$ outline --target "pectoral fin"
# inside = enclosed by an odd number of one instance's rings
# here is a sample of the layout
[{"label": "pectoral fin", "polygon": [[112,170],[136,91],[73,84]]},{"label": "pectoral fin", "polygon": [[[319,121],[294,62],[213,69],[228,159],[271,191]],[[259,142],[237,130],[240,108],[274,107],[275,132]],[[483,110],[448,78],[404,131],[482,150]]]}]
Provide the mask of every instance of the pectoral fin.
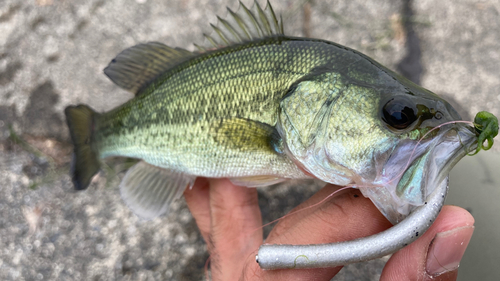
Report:
[{"label": "pectoral fin", "polygon": [[212,133],[217,142],[231,148],[248,151],[268,151],[279,154],[283,153],[283,146],[282,139],[275,127],[265,123],[243,118],[228,118],[226,119],[222,119],[214,127]]},{"label": "pectoral fin", "polygon": [[173,201],[180,197],[187,186],[191,186],[194,183],[195,177],[157,167],[141,161],[128,170],[120,185],[120,189],[122,197],[125,202],[137,216],[146,219],[152,219],[167,212],[170,205]]}]

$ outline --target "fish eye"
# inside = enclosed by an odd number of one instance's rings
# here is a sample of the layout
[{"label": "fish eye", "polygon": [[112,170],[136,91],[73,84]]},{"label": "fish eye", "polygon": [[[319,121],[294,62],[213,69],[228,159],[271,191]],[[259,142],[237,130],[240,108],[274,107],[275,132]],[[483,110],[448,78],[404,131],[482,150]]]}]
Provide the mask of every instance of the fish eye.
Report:
[{"label": "fish eye", "polygon": [[384,106],[382,110],[383,117],[382,118],[388,125],[394,128],[399,130],[404,129],[411,125],[411,124],[417,120],[417,117],[415,113],[415,105],[410,101],[406,99],[400,99],[396,98],[388,101]]}]

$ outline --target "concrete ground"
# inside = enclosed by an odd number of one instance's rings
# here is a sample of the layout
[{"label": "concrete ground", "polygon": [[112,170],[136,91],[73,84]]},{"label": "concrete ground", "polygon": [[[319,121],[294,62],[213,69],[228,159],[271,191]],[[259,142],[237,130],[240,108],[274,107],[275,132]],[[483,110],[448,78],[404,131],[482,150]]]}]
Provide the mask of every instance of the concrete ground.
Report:
[{"label": "concrete ground", "polygon": [[[216,23],[215,15],[225,15],[225,7],[237,8],[237,1],[109,0],[68,1],[64,0],[0,0],[0,195],[0,280],[201,280],[207,254],[195,224],[183,201],[176,202],[170,215],[147,222],[140,221],[124,206],[117,189],[118,178],[102,172],[86,192],[74,192],[68,174],[70,146],[62,110],[69,104],[85,103],[100,111],[108,111],[133,96],[114,86],[101,71],[118,52],[139,42],[156,41],[193,50],[192,42],[202,42],[202,33],[209,31],[208,22]],[[480,110],[486,110],[500,116],[500,1],[451,0],[433,1],[380,0],[298,1],[272,1],[276,12],[283,15],[286,34],[326,39],[357,49],[449,100],[468,121]],[[481,152],[478,156],[467,157],[452,171],[448,203],[459,205],[471,211],[476,220],[476,230],[459,270],[459,280],[497,280],[500,275],[500,220],[498,216],[500,195],[500,152],[498,144],[494,152]],[[279,217],[313,194],[316,189],[311,186],[294,186],[288,184],[259,191],[265,222]],[[345,267],[334,280],[378,280],[386,258]],[[15,143],[9,136],[9,124],[22,139]]]}]

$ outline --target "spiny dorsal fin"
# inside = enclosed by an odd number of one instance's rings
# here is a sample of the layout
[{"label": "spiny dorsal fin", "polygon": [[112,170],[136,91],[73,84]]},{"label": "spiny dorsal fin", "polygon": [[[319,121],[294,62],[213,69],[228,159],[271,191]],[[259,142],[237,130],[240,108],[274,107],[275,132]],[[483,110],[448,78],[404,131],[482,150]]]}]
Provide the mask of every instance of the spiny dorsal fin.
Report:
[{"label": "spiny dorsal fin", "polygon": [[250,41],[275,35],[284,35],[282,20],[277,18],[268,0],[265,10],[261,8],[256,0],[250,10],[240,1],[240,5],[236,13],[227,7],[228,14],[225,19],[218,17],[218,23],[215,25],[211,24],[213,31],[210,35],[204,34],[206,40],[202,46],[194,45],[201,51],[205,51],[209,49],[225,47],[231,45]]},{"label": "spiny dorsal fin", "polygon": [[196,54],[180,48],[172,48],[157,42],[149,42],[149,43],[137,45],[124,50],[115,57],[103,71],[115,84],[124,89],[136,94],[158,76],[167,70],[180,63],[185,61]]}]

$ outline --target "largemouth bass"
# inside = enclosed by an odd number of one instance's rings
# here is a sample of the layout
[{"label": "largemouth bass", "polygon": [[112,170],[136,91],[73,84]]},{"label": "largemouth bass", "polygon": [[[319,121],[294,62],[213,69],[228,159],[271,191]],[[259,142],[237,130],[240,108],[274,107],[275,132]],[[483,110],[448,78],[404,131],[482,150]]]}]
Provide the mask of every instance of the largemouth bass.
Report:
[{"label": "largemouth bass", "polygon": [[423,204],[434,183],[443,179],[451,167],[477,144],[477,134],[472,127],[461,124],[445,126],[428,133],[443,123],[462,119],[449,103],[355,50],[325,40],[284,36],[283,27],[269,4],[263,10],[256,1],[251,10],[242,5],[237,12],[229,10],[228,17],[215,26],[213,35],[205,35],[212,46],[193,52],[154,42],[137,45],[125,50],[112,60],[104,72],[117,85],[136,94],[135,98],[106,113],[97,113],[86,105],[70,106],[64,110],[74,145],[73,180],[76,189],[85,189],[99,169],[100,159],[112,156],[130,157],[142,160],[126,172],[119,188],[125,201],[138,216],[152,218],[166,212],[170,203],[181,195],[187,186],[192,185],[196,177],[229,178],[238,185],[253,187],[269,185],[290,179],[305,179],[316,178],[329,183],[359,187],[392,222],[398,222],[416,206]]}]

